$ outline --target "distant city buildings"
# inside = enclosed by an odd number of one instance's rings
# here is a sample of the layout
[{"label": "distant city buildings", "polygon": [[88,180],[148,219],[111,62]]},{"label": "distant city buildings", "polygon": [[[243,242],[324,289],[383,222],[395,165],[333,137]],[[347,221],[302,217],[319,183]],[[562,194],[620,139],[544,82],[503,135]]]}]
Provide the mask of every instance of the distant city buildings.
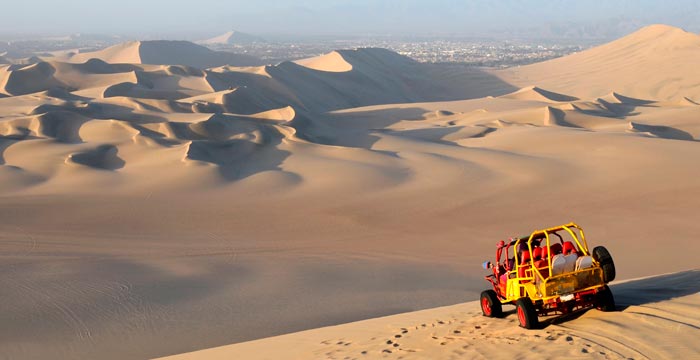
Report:
[{"label": "distant city buildings", "polygon": [[[563,56],[595,46],[594,42],[583,43],[572,40],[568,43],[564,40],[514,40],[510,41],[487,39],[422,39],[418,40],[386,38],[372,39],[358,39],[341,40],[315,39],[274,41],[253,41],[236,44],[219,43],[203,44],[216,50],[247,54],[261,59],[270,64],[276,64],[284,61],[312,57],[340,49],[349,49],[367,47],[385,48],[424,63],[449,63],[480,67],[508,67],[529,64]],[[62,38],[47,38],[36,40],[0,41],[0,55],[20,63],[34,62],[37,56],[48,61],[53,54],[66,51],[83,52],[106,47],[125,40],[114,37],[102,37],[73,36]]]},{"label": "distant city buildings", "polygon": [[282,61],[299,59],[315,56],[335,50],[368,47],[377,47],[391,50],[420,62],[431,63],[456,63],[473,66],[484,67],[505,67],[529,64],[563,56],[589,48],[591,44],[564,44],[558,43],[530,41],[474,40],[453,40],[437,39],[416,41],[404,40],[344,40],[301,42],[271,42],[223,46],[216,47],[217,50],[225,50],[245,53],[262,59],[271,63],[278,63]]}]

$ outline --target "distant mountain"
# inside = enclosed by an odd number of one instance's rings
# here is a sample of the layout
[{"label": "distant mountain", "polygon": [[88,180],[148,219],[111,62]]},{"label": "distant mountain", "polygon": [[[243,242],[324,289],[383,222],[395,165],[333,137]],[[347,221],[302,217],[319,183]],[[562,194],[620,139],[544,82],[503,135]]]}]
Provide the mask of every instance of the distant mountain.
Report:
[{"label": "distant mountain", "polygon": [[173,41],[158,40],[154,41],[135,41],[123,43],[98,51],[76,54],[70,58],[70,62],[84,62],[95,57],[108,63],[152,64],[165,65],[183,65],[201,68],[219,67],[224,65],[241,66],[254,66],[263,64],[262,60],[248,55],[214,51],[202,46],[186,41]]},{"label": "distant mountain", "polygon": [[336,34],[451,35],[498,38],[563,38],[586,39],[614,39],[641,27],[655,23],[667,23],[696,32],[700,31],[700,3],[696,0],[675,0],[672,7],[662,0],[627,0],[605,1],[561,0],[472,0],[468,1],[438,0],[429,1],[419,0],[341,0],[335,1],[309,0],[284,6],[281,1],[275,6],[270,5],[253,7],[247,11],[240,11],[225,20],[252,31],[270,31],[310,35],[328,32]]},{"label": "distant mountain", "polygon": [[215,37],[205,40],[200,41],[197,43],[208,45],[224,45],[247,44],[262,42],[265,42],[265,40],[259,37],[245,33],[234,31],[230,31]]}]

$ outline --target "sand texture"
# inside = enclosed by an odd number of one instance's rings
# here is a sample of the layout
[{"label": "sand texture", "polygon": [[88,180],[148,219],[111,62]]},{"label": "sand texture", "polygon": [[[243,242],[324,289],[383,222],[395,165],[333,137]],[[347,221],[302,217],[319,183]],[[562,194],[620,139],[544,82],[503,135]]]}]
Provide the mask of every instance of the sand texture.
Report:
[{"label": "sand texture", "polygon": [[[501,345],[523,352],[523,358],[569,354],[576,358],[684,358],[697,353],[698,319],[690,309],[697,307],[698,271],[616,284],[621,312],[603,314],[595,311],[532,333],[515,327],[513,314],[502,320],[484,320],[473,302],[487,285],[480,262],[492,258],[496,241],[574,220],[586,229],[589,245],[604,245],[613,253],[621,280],[697,269],[700,192],[700,73],[695,66],[700,54],[700,36],[658,24],[591,50],[539,64],[503,70],[484,70],[421,64],[384,49],[341,50],[309,59],[266,66],[183,42],[136,42],[30,65],[0,65],[0,345],[0,358],[19,359],[53,358],[140,359],[162,357],[307,330],[317,329],[183,356],[190,358],[338,358],[384,357],[455,358],[498,357]],[[400,315],[330,328],[324,327],[396,314]],[[264,352],[269,345],[282,352]]]},{"label": "sand texture", "polygon": [[663,359],[691,357],[700,352],[700,345],[695,341],[700,320],[700,314],[696,311],[700,303],[700,271],[690,271],[618,283],[612,287],[617,300],[617,312],[606,313],[595,310],[577,313],[548,322],[544,329],[528,330],[517,327],[517,316],[511,311],[502,319],[488,319],[483,317],[478,302],[472,302],[322,328],[163,358],[168,360],[231,359],[370,359],[374,358],[397,359],[508,359],[515,357],[521,359]]}]

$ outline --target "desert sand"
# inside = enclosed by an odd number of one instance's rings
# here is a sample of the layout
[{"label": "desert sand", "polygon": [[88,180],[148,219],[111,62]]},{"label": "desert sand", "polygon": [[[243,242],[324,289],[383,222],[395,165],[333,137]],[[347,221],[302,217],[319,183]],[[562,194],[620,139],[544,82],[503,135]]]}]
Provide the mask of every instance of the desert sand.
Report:
[{"label": "desert sand", "polygon": [[518,327],[516,315],[512,312],[502,319],[488,319],[483,317],[478,302],[472,302],[316,329],[270,338],[210,349],[164,358],[169,360],[232,359],[278,359],[283,358],[306,359],[355,359],[378,358],[423,359],[627,359],[661,359],[693,357],[700,352],[700,345],[695,341],[700,320],[697,309],[700,304],[700,271],[690,271],[622,282],[613,286],[617,300],[618,312],[604,313],[596,310],[575,313],[563,318],[549,320],[545,329],[527,330]]},{"label": "desert sand", "polygon": [[[69,55],[28,65],[0,65],[0,289],[0,354],[7,358],[157,358],[317,328],[321,329],[203,352],[200,358],[241,354],[240,358],[299,354],[299,358],[361,356],[361,350],[388,357],[386,340],[403,328],[410,330],[399,344],[417,357],[497,357],[498,344],[510,343],[510,349],[559,357],[559,351],[578,356],[651,358],[684,357],[697,351],[693,344],[668,340],[668,347],[643,345],[640,341],[663,330],[683,332],[679,340],[697,336],[698,318],[686,316],[697,303],[697,271],[617,284],[622,312],[604,314],[594,311],[535,333],[518,329],[510,320],[483,320],[472,302],[486,286],[480,264],[491,257],[497,240],[574,220],[585,228],[589,244],[604,245],[613,253],[621,280],[696,269],[700,167],[694,165],[700,153],[700,74],[693,65],[700,54],[700,36],[658,24],[592,50],[538,64],[503,70],[464,69],[421,64],[384,49],[341,50],[312,59],[261,66],[254,63],[231,63],[217,55],[179,59],[174,54],[196,45],[182,42],[128,43],[88,54]],[[280,344],[290,344],[284,353],[262,353],[259,349]],[[329,326],[401,313],[405,314],[336,327]],[[436,329],[420,332],[423,323]]]}]

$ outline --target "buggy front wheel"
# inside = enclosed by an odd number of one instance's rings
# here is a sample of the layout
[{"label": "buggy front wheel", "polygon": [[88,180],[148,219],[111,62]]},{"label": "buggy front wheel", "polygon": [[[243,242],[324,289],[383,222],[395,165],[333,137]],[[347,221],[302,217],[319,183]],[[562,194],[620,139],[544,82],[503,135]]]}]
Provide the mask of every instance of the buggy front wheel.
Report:
[{"label": "buggy front wheel", "polygon": [[502,305],[497,296],[496,292],[493,290],[486,290],[481,293],[480,302],[483,315],[487,317],[502,317]]}]

